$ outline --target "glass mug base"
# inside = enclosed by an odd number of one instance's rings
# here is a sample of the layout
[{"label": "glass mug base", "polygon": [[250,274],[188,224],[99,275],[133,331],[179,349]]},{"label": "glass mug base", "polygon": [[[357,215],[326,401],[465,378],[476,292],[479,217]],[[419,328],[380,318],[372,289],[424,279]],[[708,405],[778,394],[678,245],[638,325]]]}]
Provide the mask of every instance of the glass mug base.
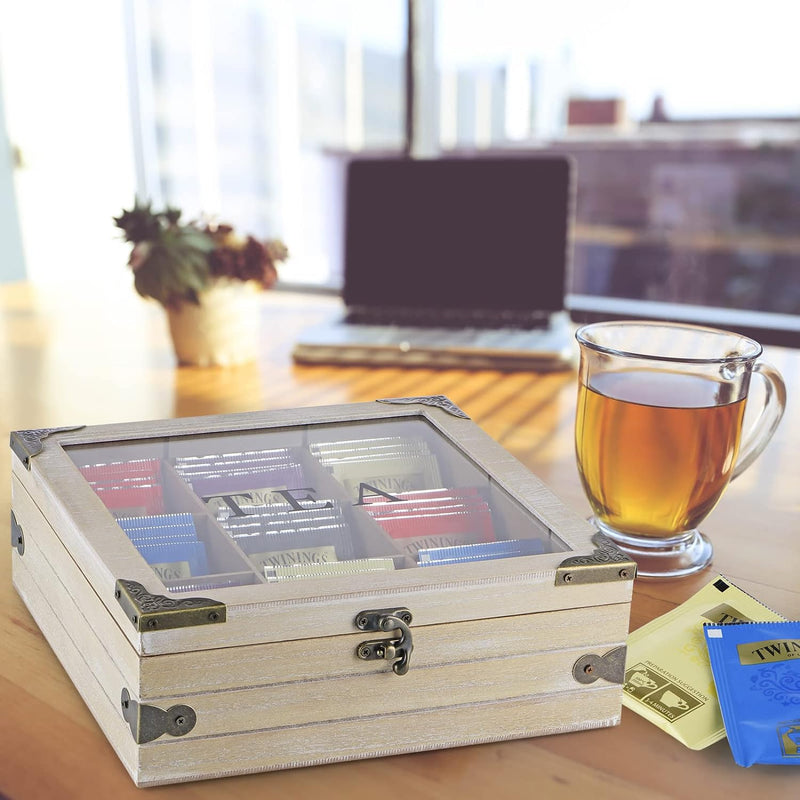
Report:
[{"label": "glass mug base", "polygon": [[613,541],[615,545],[637,563],[637,577],[648,578],[678,578],[701,571],[711,563],[713,551],[710,541],[698,530],[691,530],[677,536],[664,539],[654,538],[634,537],[618,532],[593,516],[590,522]]}]

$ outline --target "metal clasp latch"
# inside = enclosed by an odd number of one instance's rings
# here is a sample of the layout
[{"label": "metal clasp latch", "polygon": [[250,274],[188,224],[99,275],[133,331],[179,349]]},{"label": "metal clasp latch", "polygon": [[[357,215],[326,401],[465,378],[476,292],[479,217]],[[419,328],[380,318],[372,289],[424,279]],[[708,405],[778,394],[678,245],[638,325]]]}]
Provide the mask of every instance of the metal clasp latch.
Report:
[{"label": "metal clasp latch", "polygon": [[365,641],[359,644],[356,651],[358,657],[365,660],[386,660],[393,661],[392,668],[395,674],[404,676],[408,671],[411,654],[413,650],[412,633],[409,627],[412,620],[412,613],[406,608],[395,608],[364,611],[360,612],[355,619],[356,627],[363,631],[399,631],[399,637],[392,639],[382,639]]}]

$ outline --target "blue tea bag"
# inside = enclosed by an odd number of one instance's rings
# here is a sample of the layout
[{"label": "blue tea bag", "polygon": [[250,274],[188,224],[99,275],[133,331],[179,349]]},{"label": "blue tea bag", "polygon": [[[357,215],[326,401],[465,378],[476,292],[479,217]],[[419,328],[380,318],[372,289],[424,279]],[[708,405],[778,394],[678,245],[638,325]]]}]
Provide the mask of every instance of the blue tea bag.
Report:
[{"label": "blue tea bag", "polygon": [[736,763],[742,766],[756,764],[800,764],[800,622],[756,622],[722,625],[704,625],[704,632],[717,693],[728,739]]}]

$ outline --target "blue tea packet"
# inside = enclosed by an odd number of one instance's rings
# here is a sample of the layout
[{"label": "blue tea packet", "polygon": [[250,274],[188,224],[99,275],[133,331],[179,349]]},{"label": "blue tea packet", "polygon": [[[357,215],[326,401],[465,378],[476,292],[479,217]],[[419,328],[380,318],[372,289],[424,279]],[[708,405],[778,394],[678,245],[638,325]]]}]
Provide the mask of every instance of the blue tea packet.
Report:
[{"label": "blue tea packet", "polygon": [[794,764],[800,766],[800,621],[788,622],[756,622],[722,625],[704,625],[704,631],[712,670],[726,732],[735,761],[742,766],[756,764]]}]

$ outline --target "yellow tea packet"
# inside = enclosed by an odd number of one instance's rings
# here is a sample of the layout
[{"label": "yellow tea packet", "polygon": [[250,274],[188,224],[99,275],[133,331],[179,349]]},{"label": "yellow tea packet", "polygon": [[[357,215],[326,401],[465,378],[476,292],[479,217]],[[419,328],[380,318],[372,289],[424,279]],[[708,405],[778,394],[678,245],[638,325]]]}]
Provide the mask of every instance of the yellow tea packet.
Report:
[{"label": "yellow tea packet", "polygon": [[692,749],[701,749],[726,737],[725,728],[720,710],[703,630],[705,623],[721,624],[784,619],[720,575],[685,602],[628,635],[623,704],[644,717]]}]

